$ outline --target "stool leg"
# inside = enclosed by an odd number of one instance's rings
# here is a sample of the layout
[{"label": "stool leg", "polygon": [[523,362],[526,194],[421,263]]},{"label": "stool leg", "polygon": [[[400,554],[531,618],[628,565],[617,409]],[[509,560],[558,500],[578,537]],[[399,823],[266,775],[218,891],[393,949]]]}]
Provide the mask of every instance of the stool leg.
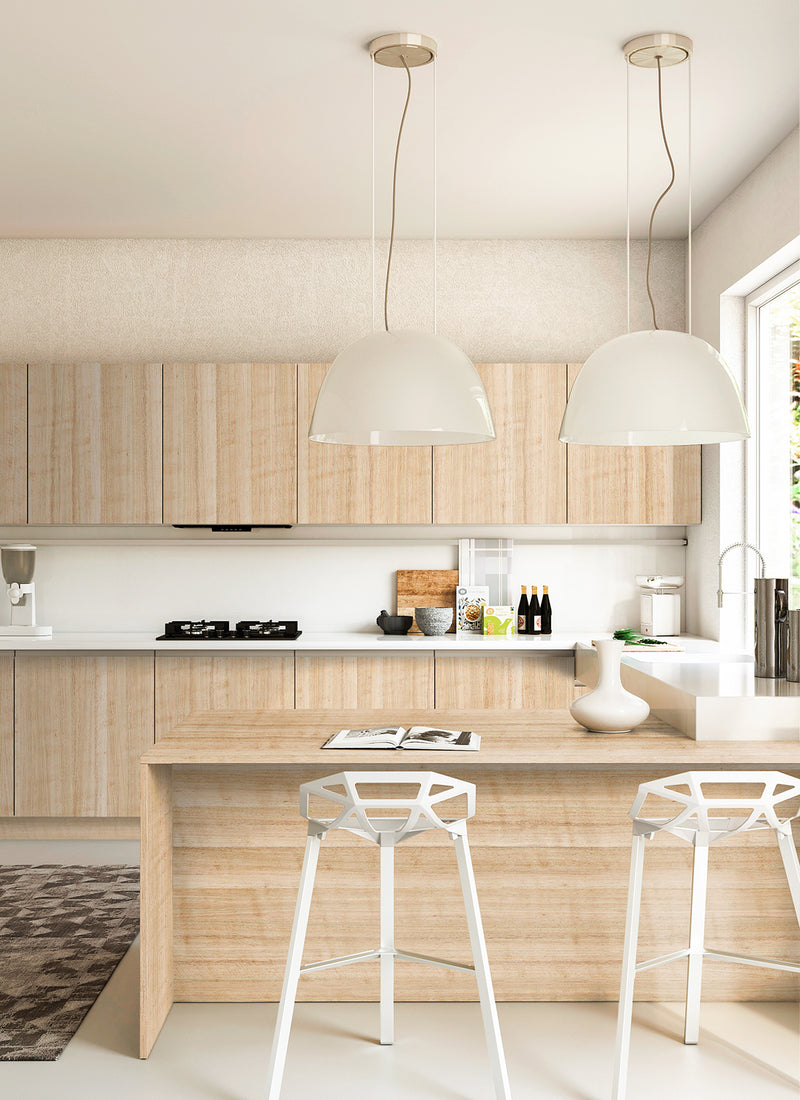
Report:
[{"label": "stool leg", "polygon": [[380,850],[380,945],[381,949],[380,964],[380,1044],[385,1045],[392,1045],[394,1036],[394,845],[381,843]]},{"label": "stool leg", "polygon": [[479,994],[496,1100],[510,1100],[511,1096],[504,1053],[482,925],[470,852],[465,832],[450,833],[454,842]]},{"label": "stool leg", "polygon": [[286,1056],[301,965],[312,894],[322,835],[309,833],[306,844],[287,961],[270,1058],[267,1080],[267,1100],[279,1100],[285,1066]]},{"label": "stool leg", "polygon": [[685,1011],[684,1043],[690,1045],[697,1044],[699,1039],[699,1028],[703,962],[708,862],[709,850],[708,846],[695,843],[693,863],[689,954],[687,978],[687,991]]},{"label": "stool leg", "polygon": [[800,925],[800,862],[791,831],[791,825],[787,824],[785,833],[781,831],[777,832],[778,844],[798,921]]},{"label": "stool leg", "polygon": [[624,1100],[626,1093],[630,1046],[635,975],[645,842],[644,835],[634,834],[632,845],[621,983],[619,1000],[615,1063],[612,1090],[612,1100]]}]

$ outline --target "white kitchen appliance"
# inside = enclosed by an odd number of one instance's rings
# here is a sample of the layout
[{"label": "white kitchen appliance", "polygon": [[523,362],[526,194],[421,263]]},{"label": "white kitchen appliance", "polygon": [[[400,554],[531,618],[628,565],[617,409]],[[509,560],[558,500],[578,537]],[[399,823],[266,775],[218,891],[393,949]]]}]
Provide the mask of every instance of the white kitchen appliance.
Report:
[{"label": "white kitchen appliance", "polygon": [[0,563],[7,586],[7,594],[11,607],[10,626],[0,626],[0,635],[11,636],[29,636],[47,638],[52,637],[52,627],[36,625],[35,596],[35,586],[32,580],[35,568],[36,547],[29,544],[19,544],[0,547]]},{"label": "white kitchen appliance", "polygon": [[681,600],[677,590],[684,585],[684,576],[636,575],[636,582],[642,590],[640,598],[640,632],[644,635],[654,637],[668,637],[680,635],[681,630]]}]

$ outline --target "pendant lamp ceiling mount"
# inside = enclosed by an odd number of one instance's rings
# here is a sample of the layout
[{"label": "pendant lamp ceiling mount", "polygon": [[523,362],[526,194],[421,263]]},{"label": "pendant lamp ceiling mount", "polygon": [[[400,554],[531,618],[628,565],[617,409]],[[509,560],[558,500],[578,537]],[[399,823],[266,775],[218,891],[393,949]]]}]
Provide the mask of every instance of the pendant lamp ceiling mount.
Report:
[{"label": "pendant lamp ceiling mount", "polygon": [[399,68],[412,68],[426,65],[435,60],[437,53],[437,44],[435,40],[425,35],[408,32],[399,32],[380,36],[369,43],[369,52],[375,62],[385,66]]},{"label": "pendant lamp ceiling mount", "polygon": [[645,68],[656,68],[660,66],[664,68],[683,63],[691,57],[693,46],[692,40],[686,36],[669,32],[659,32],[639,36],[627,42],[623,47],[625,58],[633,66]]}]

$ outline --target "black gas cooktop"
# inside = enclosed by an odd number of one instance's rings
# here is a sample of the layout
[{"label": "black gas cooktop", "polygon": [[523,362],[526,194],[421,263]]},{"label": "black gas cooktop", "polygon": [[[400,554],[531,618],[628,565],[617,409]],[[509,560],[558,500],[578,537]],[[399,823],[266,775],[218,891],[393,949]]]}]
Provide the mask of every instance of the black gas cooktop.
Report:
[{"label": "black gas cooktop", "polygon": [[239,621],[232,630],[228,620],[201,620],[197,621],[185,620],[177,620],[165,624],[165,632],[155,640],[217,641],[221,640],[242,641],[250,640],[297,639],[301,634],[297,621]]}]

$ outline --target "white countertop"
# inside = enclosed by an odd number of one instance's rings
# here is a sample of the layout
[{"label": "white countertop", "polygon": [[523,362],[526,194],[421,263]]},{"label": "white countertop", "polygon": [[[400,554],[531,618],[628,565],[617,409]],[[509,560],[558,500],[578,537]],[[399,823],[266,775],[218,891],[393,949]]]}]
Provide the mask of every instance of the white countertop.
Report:
[{"label": "white countertop", "polygon": [[439,651],[484,653],[489,652],[571,652],[580,641],[590,646],[596,632],[554,634],[548,637],[459,635],[426,636],[422,635],[390,636],[376,632],[354,633],[304,633],[296,640],[155,641],[156,633],[128,632],[106,633],[55,632],[52,638],[0,636],[0,651],[52,652],[57,651],[133,651],[206,652],[337,651],[384,652]]}]

